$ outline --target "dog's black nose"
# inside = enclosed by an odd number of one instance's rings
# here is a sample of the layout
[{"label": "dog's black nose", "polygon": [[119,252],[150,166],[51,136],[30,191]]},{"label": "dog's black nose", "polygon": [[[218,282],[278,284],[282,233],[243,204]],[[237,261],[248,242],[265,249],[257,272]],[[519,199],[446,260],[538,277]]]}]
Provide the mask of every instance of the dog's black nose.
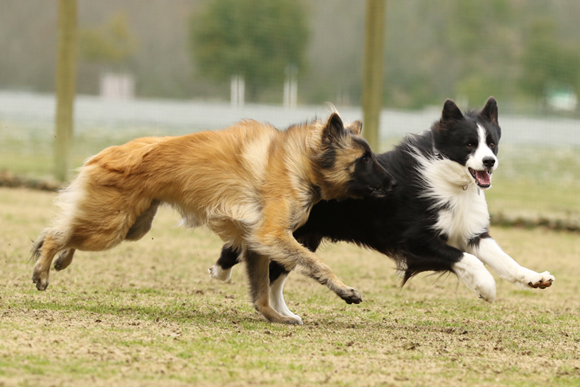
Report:
[{"label": "dog's black nose", "polygon": [[495,164],[496,159],[491,157],[487,157],[483,159],[483,163],[486,168],[492,168]]}]

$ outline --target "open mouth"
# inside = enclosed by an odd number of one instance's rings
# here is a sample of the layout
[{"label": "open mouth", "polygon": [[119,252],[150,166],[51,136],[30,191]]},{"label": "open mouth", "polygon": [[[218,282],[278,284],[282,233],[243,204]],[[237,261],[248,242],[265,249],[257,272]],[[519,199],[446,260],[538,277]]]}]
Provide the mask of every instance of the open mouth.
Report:
[{"label": "open mouth", "polygon": [[470,168],[468,168],[469,171],[473,178],[474,178],[477,185],[482,188],[489,188],[491,185],[491,176],[492,172],[489,170],[485,170],[477,171]]}]

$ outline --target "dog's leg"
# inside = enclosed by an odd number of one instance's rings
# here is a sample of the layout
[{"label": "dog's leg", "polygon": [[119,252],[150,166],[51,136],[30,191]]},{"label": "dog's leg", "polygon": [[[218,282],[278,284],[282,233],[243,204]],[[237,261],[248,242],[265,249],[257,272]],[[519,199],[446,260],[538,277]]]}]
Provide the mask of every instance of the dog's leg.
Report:
[{"label": "dog's leg", "polygon": [[51,264],[54,257],[57,253],[66,247],[54,237],[53,232],[49,231],[43,236],[41,241],[35,243],[36,248],[32,255],[38,255],[33,272],[32,280],[36,285],[37,289],[41,291],[46,290],[49,284],[49,273]]},{"label": "dog's leg", "polygon": [[452,269],[461,281],[465,283],[468,288],[479,294],[480,298],[490,303],[494,302],[496,295],[496,290],[495,281],[492,275],[486,269],[481,261],[474,256],[468,253],[463,253],[463,258],[453,265]]},{"label": "dog's leg", "polygon": [[362,297],[359,291],[351,287],[347,286],[339,280],[329,267],[314,254],[295,240],[289,232],[281,232],[279,233],[268,233],[256,236],[254,240],[250,242],[251,248],[263,255],[266,256],[282,265],[287,272],[293,270],[296,265],[300,265],[304,274],[316,280],[321,284],[326,286],[349,304],[353,303],[357,304],[362,302]]},{"label": "dog's leg", "polygon": [[142,238],[146,233],[150,231],[152,224],[152,222],[156,214],[157,210],[161,203],[161,201],[157,200],[152,200],[150,207],[146,211],[139,215],[125,236],[125,240],[136,241]]},{"label": "dog's leg", "polygon": [[270,322],[302,325],[302,320],[297,316],[283,316],[270,306],[269,297],[269,285],[268,281],[269,259],[254,252],[250,251],[246,251],[246,264],[250,286],[250,290],[254,306],[256,310],[263,314]]},{"label": "dog's leg", "polygon": [[283,294],[283,288],[288,275],[286,271],[285,273],[281,274],[272,282],[270,282],[270,305],[279,313],[284,316],[292,317],[298,319],[302,322],[301,317],[295,314],[289,310],[285,302]]},{"label": "dog's leg", "polygon": [[421,272],[428,271],[452,271],[470,289],[477,293],[484,300],[491,303],[495,300],[496,292],[495,280],[491,274],[485,268],[482,262],[473,255],[464,252],[454,247],[449,245],[440,239],[433,239],[427,242],[429,233],[420,239],[407,242],[407,249],[401,253],[403,259],[402,266],[404,266],[405,274],[404,281]]},{"label": "dog's leg", "polygon": [[228,281],[231,277],[232,267],[238,263],[239,263],[239,257],[241,253],[239,250],[233,247],[223,246],[220,256],[216,263],[208,269],[209,275],[212,278],[222,281]]},{"label": "dog's leg", "polygon": [[[233,247],[228,247],[224,244],[220,256],[214,265],[208,269],[209,277],[223,281],[228,281],[231,277],[232,268],[240,262],[240,251]],[[297,237],[297,241],[314,253],[323,239],[320,236],[307,234]],[[282,273],[289,274],[282,266],[275,262],[271,261],[270,268],[270,281],[271,285]]]},{"label": "dog's leg", "polygon": [[486,233],[478,238],[476,238],[471,241],[467,250],[479,258],[484,263],[491,267],[500,277],[523,287],[537,288],[544,289],[551,286],[555,279],[549,272],[538,273],[521,266],[512,258],[502,250],[495,240]]},{"label": "dog's leg", "polygon": [[[269,271],[270,283],[270,302],[273,308],[283,315],[290,316],[299,317],[289,310],[285,302],[283,292],[283,288],[289,272],[284,269],[285,268],[275,261],[270,261]],[[297,241],[314,253],[320,244],[322,239],[318,236],[314,235],[303,235],[297,238]]]},{"label": "dog's leg", "polygon": [[71,248],[61,252],[58,257],[55,261],[54,266],[55,270],[60,271],[66,269],[72,262],[74,254],[76,250],[72,248]]}]

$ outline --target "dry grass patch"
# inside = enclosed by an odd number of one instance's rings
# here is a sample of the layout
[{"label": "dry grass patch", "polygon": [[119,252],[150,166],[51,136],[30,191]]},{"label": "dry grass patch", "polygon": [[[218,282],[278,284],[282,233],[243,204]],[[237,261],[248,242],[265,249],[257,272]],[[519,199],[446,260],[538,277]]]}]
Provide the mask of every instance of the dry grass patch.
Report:
[{"label": "dry grass patch", "polygon": [[31,281],[32,265],[27,259],[31,241],[51,221],[53,194],[32,191],[0,189],[0,260],[0,386],[64,385],[180,386],[185,385],[311,385],[322,384],[352,386],[379,385],[580,385],[580,298],[579,267],[580,245],[577,234],[551,232],[542,230],[500,229],[491,230],[504,249],[525,266],[541,271],[550,270],[557,278],[552,288],[542,291],[522,290],[497,278],[498,298],[493,305],[485,304],[454,278],[418,277],[401,290],[391,261],[378,254],[344,244],[324,246],[319,254],[345,282],[363,291],[364,302],[359,305],[347,305],[323,287],[299,275],[291,274],[285,292],[289,308],[304,318],[304,327],[270,325],[249,305],[243,264],[236,268],[231,283],[223,284],[209,278],[206,271],[218,256],[221,242],[207,231],[177,229],[178,216],[169,209],[161,211],[151,232],[139,243],[126,243],[108,252],[78,252],[72,265],[62,272],[51,272],[51,282],[47,292],[37,292]]}]

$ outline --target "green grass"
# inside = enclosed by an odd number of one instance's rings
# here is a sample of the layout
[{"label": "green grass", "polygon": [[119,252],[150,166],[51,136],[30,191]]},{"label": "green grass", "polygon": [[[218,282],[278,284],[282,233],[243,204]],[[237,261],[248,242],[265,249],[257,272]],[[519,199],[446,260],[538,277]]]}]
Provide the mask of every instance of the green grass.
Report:
[{"label": "green grass", "polygon": [[[491,213],[509,222],[520,219],[537,223],[541,219],[557,221],[580,229],[580,197],[577,193],[580,189],[580,158],[578,149],[563,147],[558,149],[529,146],[502,146],[500,153],[500,167],[494,175],[493,188],[487,191],[486,195]],[[0,172],[5,171],[29,179],[52,180],[53,165],[52,142],[49,128],[39,129],[15,127],[12,123],[0,124],[0,141],[2,148],[0,155]],[[86,131],[76,135],[71,157],[70,178],[74,177],[73,170],[81,166],[86,158],[111,145],[121,144],[137,137],[149,135],[164,135],[159,129],[137,129],[125,128],[117,132],[105,131],[96,128],[92,131]],[[401,139],[391,138],[383,144],[382,149],[389,149]]]},{"label": "green grass", "polygon": [[108,252],[78,252],[72,265],[62,272],[51,272],[51,282],[47,292],[37,292],[31,282],[32,264],[27,260],[31,241],[50,222],[55,194],[17,189],[0,189],[0,263],[0,386],[54,385],[59,386],[133,386],[312,385],[325,384],[343,386],[392,385],[503,386],[542,385],[580,386],[580,288],[578,262],[580,247],[577,234],[552,231],[496,228],[490,230],[501,246],[521,264],[537,271],[550,270],[557,278],[553,286],[545,290],[523,290],[497,278],[498,298],[492,306],[481,301],[453,277],[418,276],[401,289],[392,262],[381,255],[346,244],[324,245],[319,254],[343,281],[362,290],[364,301],[361,305],[347,305],[323,287],[293,272],[286,284],[285,295],[290,309],[304,318],[305,326],[286,326],[267,323],[249,304],[243,264],[235,269],[231,283],[224,284],[208,278],[207,269],[218,256],[221,242],[208,231],[177,229],[178,216],[169,209],[161,209],[151,232],[139,243],[126,243]]}]

